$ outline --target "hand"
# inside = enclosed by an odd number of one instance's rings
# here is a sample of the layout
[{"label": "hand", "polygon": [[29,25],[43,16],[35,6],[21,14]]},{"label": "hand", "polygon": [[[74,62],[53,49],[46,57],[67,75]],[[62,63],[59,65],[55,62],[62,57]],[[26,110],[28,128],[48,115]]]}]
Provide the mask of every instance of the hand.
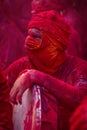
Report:
[{"label": "hand", "polygon": [[81,105],[77,108],[70,119],[70,130],[86,130],[87,128],[87,97],[86,100],[83,101]]},{"label": "hand", "polygon": [[13,104],[18,104],[18,101],[21,105],[22,101],[22,96],[26,89],[31,88],[33,86],[33,82],[31,74],[34,74],[32,73],[33,71],[32,70],[28,70],[28,71],[20,75],[15,82],[11,90],[10,94],[11,100]]}]

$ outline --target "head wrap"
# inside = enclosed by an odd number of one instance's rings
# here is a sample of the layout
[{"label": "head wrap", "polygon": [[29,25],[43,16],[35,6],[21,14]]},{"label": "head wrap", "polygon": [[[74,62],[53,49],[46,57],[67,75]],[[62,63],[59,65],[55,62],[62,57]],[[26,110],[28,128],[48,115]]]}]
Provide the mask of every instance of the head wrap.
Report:
[{"label": "head wrap", "polygon": [[29,21],[28,29],[33,28],[39,29],[42,33],[42,42],[39,42],[34,39],[29,37],[29,39],[27,36],[26,43],[25,41],[28,51],[29,49],[29,57],[31,64],[32,68],[41,70],[42,71],[49,73],[55,73],[57,70],[59,65],[61,65],[64,61],[66,56],[65,55],[65,49],[67,48],[68,44],[68,42],[70,34],[70,28],[62,18],[54,11],[45,11],[43,12],[36,14],[38,15],[33,16],[30,22]]}]

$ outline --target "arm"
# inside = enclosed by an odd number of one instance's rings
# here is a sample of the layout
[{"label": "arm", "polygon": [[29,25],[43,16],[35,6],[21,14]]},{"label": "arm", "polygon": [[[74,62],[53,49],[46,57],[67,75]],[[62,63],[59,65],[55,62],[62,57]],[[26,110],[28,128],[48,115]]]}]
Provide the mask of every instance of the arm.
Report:
[{"label": "arm", "polygon": [[[19,77],[16,81],[11,91],[12,102],[17,103],[16,100],[16,96],[18,97],[18,101],[21,102],[21,99],[22,95],[27,88],[31,88],[32,86],[36,84],[36,85],[43,86],[41,89],[46,89],[55,96],[58,100],[59,101],[64,105],[68,105],[69,107],[74,108],[79,104],[81,100],[84,96],[84,91],[82,91],[78,88],[76,88],[60,80],[49,75],[39,71],[35,70],[28,70],[28,71],[20,76]],[[86,96],[86,91],[85,94]]]},{"label": "arm", "polygon": [[0,130],[12,130],[12,107],[9,100],[9,91],[6,79],[4,76],[2,71],[0,67]]},{"label": "arm", "polygon": [[19,76],[20,72],[22,72],[24,70],[29,68],[29,62],[27,57],[23,57],[15,61],[7,68],[6,68],[5,72],[7,79],[8,77],[8,83],[10,88],[10,90],[13,85],[18,76]]}]

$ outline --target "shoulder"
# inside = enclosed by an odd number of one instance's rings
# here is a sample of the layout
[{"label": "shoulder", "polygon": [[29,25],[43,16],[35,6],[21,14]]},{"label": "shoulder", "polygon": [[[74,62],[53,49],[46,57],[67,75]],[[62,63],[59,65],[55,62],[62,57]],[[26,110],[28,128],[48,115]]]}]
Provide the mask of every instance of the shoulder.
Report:
[{"label": "shoulder", "polygon": [[73,56],[74,57],[70,57],[68,58],[67,71],[69,72],[67,76],[67,82],[75,86],[77,86],[81,84],[86,84],[87,86],[87,61],[84,60],[80,58]]},{"label": "shoulder", "polygon": [[15,81],[21,72],[25,70],[25,69],[29,69],[29,62],[27,57],[23,57],[15,61],[5,70],[5,74],[8,80],[9,87],[11,88],[13,85]]},{"label": "shoulder", "polygon": [[87,61],[77,57],[76,58],[75,64],[76,62],[75,67],[79,72],[85,72],[83,73],[87,74]]},{"label": "shoulder", "polygon": [[27,57],[23,57],[15,61],[10,65],[6,68],[5,73],[9,73],[13,71],[21,71],[23,68],[23,70],[29,68],[29,62]]},{"label": "shoulder", "polygon": [[68,59],[68,67],[71,66],[72,66],[72,70],[79,70],[79,72],[86,71],[85,74],[87,71],[87,61],[78,57],[74,56],[69,56]]}]

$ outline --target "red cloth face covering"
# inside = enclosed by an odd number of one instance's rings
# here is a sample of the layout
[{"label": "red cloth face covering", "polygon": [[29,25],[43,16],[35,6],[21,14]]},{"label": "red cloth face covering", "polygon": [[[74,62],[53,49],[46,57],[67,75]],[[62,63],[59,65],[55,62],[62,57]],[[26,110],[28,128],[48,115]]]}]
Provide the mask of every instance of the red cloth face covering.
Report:
[{"label": "red cloth face covering", "polygon": [[65,60],[65,49],[67,48],[69,35],[70,35],[70,29],[68,25],[65,22],[56,12],[52,11],[48,11],[40,13],[32,18],[29,24],[28,29],[36,28],[42,32],[42,40],[41,42],[36,39],[35,39],[30,36],[27,37],[25,42],[28,52],[28,56],[30,61],[31,67],[31,68],[40,70],[41,71],[51,74],[55,73],[57,70],[59,65],[61,65]]}]

